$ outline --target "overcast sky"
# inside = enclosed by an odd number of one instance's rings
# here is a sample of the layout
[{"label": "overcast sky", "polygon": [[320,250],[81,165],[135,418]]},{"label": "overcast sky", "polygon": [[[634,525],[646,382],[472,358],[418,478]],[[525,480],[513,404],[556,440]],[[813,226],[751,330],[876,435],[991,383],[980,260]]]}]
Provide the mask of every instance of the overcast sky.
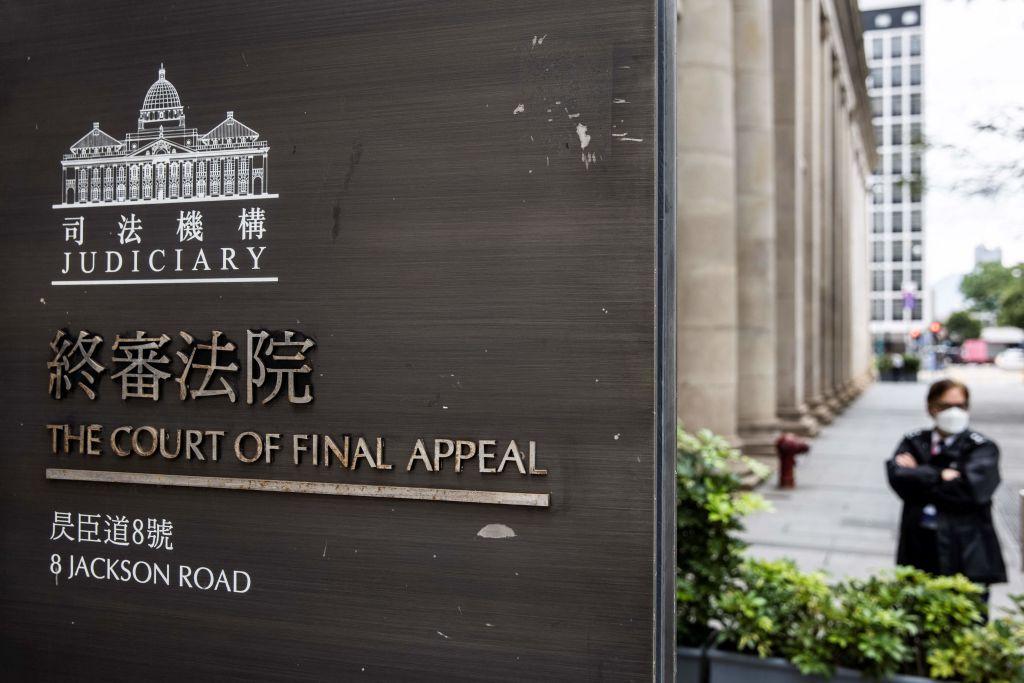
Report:
[{"label": "overcast sky", "polygon": [[980,243],[1002,247],[1004,263],[1011,264],[1024,261],[1024,197],[1019,192],[993,198],[971,198],[950,187],[974,165],[944,148],[944,144],[968,147],[978,156],[991,160],[1022,159],[1024,144],[997,144],[988,136],[973,131],[970,123],[1021,108],[1017,112],[1018,127],[1024,127],[1024,0],[924,0],[925,132],[930,148],[924,161],[928,192],[926,196],[927,282],[932,283],[950,274],[968,272],[973,266],[974,246]]}]

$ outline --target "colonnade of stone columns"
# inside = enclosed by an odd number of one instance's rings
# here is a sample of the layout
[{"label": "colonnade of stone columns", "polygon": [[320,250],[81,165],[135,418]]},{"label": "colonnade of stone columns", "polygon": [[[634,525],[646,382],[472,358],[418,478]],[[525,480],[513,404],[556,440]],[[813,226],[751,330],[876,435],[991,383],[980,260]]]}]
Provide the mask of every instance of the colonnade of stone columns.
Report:
[{"label": "colonnade of stone columns", "polygon": [[780,430],[812,435],[857,395],[869,376],[865,199],[873,152],[859,20],[855,0],[678,0],[677,105],[678,410],[681,423],[689,429],[708,427],[753,454],[768,454]]}]

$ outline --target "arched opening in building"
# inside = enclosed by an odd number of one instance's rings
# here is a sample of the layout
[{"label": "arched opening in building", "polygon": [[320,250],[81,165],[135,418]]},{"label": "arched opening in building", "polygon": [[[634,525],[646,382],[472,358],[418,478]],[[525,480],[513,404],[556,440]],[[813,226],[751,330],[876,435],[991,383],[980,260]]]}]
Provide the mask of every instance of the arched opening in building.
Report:
[{"label": "arched opening in building", "polygon": [[262,194],[262,179],[256,176],[253,180],[253,191],[252,189],[253,194]]},{"label": "arched opening in building", "polygon": [[66,196],[65,203],[68,204],[73,204],[75,200],[75,194],[73,188],[69,187],[66,192]]}]

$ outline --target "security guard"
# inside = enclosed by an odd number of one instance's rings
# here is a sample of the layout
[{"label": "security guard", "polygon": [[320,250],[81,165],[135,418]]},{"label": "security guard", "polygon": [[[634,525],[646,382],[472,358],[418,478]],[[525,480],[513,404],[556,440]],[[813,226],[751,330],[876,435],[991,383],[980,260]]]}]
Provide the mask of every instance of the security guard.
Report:
[{"label": "security guard", "polygon": [[991,514],[992,497],[1000,481],[998,465],[999,451],[996,444],[976,431],[968,429],[969,391],[965,385],[955,380],[945,379],[934,383],[928,391],[927,408],[934,421],[934,429],[913,431],[904,437],[886,466],[890,485],[904,502],[896,564],[912,566],[937,575],[961,574],[986,587],[986,602],[989,585],[1006,581],[1006,571]]}]

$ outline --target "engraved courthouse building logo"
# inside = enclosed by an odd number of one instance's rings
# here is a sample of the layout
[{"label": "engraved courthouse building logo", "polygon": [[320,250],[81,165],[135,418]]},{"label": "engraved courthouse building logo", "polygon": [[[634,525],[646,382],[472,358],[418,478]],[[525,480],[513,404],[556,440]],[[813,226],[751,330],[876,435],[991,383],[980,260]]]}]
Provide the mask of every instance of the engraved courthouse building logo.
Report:
[{"label": "engraved courthouse building logo", "polygon": [[57,209],[98,206],[273,198],[278,196],[267,192],[268,141],[260,139],[258,132],[235,119],[233,111],[227,111],[225,119],[206,134],[199,134],[195,128],[186,127],[183,107],[177,90],[166,77],[162,63],[156,81],[150,86],[139,112],[137,131],[118,139],[101,130],[97,121],[92,129],[72,145],[61,161],[61,203],[52,206]]}]

